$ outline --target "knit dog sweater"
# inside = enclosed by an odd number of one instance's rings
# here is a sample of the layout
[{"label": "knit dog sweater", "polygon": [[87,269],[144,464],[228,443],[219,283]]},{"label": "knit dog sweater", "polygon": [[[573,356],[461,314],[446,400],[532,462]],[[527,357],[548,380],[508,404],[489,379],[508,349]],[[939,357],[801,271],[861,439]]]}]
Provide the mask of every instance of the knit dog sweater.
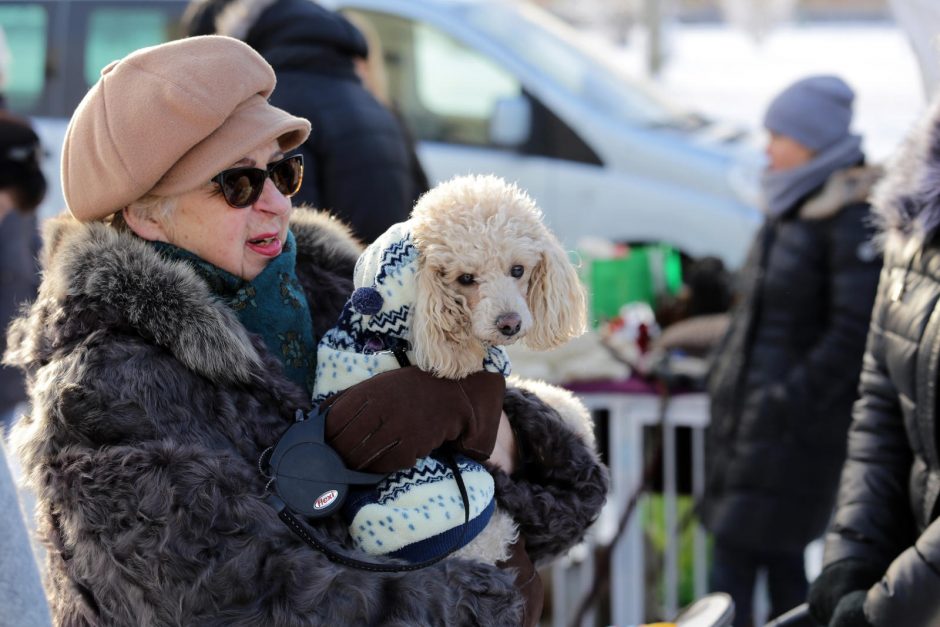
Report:
[{"label": "knit dog sweater", "polygon": [[[353,490],[342,509],[356,547],[372,555],[387,555],[417,562],[432,559],[454,548],[465,546],[487,525],[494,508],[494,484],[491,475],[481,464],[462,456],[455,456],[469,499],[469,521],[465,522],[465,506],[451,468],[435,454],[420,460],[410,469],[393,473],[372,488]],[[416,294],[416,274],[418,270],[418,251],[413,242],[409,222],[403,222],[392,226],[359,257],[354,274],[354,292],[345,305],[335,326],[326,332],[318,346],[314,402],[318,403],[333,394],[374,375],[401,367],[395,351],[406,354],[411,362],[411,326]],[[489,347],[481,368],[509,375],[509,360],[502,347]]]}]

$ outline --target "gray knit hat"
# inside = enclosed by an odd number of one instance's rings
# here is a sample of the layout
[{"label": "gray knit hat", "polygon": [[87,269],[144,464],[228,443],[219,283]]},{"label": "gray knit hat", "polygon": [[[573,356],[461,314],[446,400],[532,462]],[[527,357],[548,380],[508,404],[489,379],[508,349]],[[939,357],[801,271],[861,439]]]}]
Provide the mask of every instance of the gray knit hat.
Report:
[{"label": "gray knit hat", "polygon": [[797,81],[778,95],[770,104],[764,117],[764,125],[769,131],[790,137],[814,152],[819,152],[831,146],[848,135],[851,122],[854,92],[842,79],[835,76],[812,76]]}]

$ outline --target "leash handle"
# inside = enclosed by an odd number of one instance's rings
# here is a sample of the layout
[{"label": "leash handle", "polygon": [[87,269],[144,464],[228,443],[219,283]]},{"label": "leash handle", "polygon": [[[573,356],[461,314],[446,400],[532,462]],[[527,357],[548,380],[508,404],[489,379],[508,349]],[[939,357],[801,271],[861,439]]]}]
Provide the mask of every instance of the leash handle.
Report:
[{"label": "leash handle", "polygon": [[463,501],[465,512],[465,518],[462,533],[448,551],[432,559],[410,564],[391,564],[366,561],[340,554],[316,538],[311,527],[303,521],[294,516],[289,506],[277,494],[269,493],[265,500],[276,512],[281,521],[296,535],[308,545],[324,554],[332,562],[356,569],[374,572],[408,572],[420,570],[436,564],[452,554],[462,546],[467,533],[467,527],[470,517],[470,505],[468,493],[457,463],[452,454],[448,452],[445,456],[445,460],[452,471]]}]

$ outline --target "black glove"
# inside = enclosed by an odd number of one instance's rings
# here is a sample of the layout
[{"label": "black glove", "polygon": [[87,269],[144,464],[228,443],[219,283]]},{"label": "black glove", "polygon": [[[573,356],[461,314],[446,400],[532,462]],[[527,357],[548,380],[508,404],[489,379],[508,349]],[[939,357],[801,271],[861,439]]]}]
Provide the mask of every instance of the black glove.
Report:
[{"label": "black glove", "polygon": [[826,566],[810,587],[808,598],[810,613],[816,622],[823,625],[829,625],[837,606],[845,595],[857,591],[866,591],[881,578],[882,571],[874,567],[868,562],[859,558],[848,558],[833,563]]},{"label": "black glove", "polygon": [[323,402],[323,407],[329,407],[325,428],[326,440],[351,469],[375,472],[390,472],[412,467],[418,458],[426,456],[446,442],[453,442],[457,450],[482,462],[489,457],[495,444],[505,391],[505,378],[500,374],[481,371],[460,380],[441,379],[412,366],[382,373],[355,385]]},{"label": "black glove", "polygon": [[842,597],[837,606],[828,627],[873,627],[864,614],[863,608],[867,593],[865,590],[857,590]]}]

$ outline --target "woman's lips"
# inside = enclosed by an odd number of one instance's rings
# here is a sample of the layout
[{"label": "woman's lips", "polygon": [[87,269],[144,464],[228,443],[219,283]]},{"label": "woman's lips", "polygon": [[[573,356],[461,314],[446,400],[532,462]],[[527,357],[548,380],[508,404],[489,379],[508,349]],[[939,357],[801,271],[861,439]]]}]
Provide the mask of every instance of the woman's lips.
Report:
[{"label": "woman's lips", "polygon": [[270,233],[247,241],[246,244],[249,249],[258,254],[267,257],[276,257],[282,252],[282,243],[277,233]]}]

